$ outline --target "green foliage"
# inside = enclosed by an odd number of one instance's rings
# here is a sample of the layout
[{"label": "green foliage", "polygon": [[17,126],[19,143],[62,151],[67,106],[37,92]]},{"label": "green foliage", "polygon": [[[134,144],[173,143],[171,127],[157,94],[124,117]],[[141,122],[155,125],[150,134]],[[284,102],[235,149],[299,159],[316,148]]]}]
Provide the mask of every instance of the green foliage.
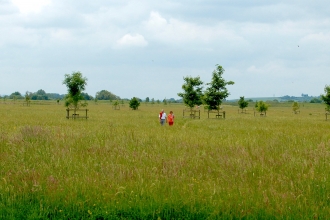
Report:
[{"label": "green foliage", "polygon": [[48,100],[49,98],[47,94],[44,90],[40,89],[37,91],[38,92],[32,93],[31,98],[33,100]]},{"label": "green foliage", "polygon": [[300,107],[298,103],[299,102],[294,101],[296,102],[293,102],[292,106],[292,110],[296,113],[296,111],[298,111]]},{"label": "green foliage", "polygon": [[84,91],[87,84],[87,78],[83,77],[81,72],[77,71],[79,72],[74,72],[70,75],[71,74],[65,74],[65,78],[63,82],[67,87],[68,91],[68,93],[66,96],[65,102],[65,106],[68,107],[72,105],[77,110],[80,99],[81,100],[83,100],[82,91]]},{"label": "green foliage", "polygon": [[113,107],[115,110],[119,109],[120,105],[119,100],[115,100],[113,103]]},{"label": "green foliage", "polygon": [[268,109],[269,105],[262,101],[260,101],[256,103],[256,110],[261,113],[266,113],[266,112]]},{"label": "green foliage", "polygon": [[25,101],[27,105],[30,105],[31,95],[32,94],[28,92],[28,91],[26,91],[25,96]]},{"label": "green foliage", "polygon": [[130,100],[129,105],[129,107],[134,110],[137,110],[140,105],[139,99],[135,97],[134,97]]},{"label": "green foliage", "polygon": [[167,105],[167,100],[165,99],[167,98],[163,99],[163,104],[166,105]]},{"label": "green foliage", "polygon": [[182,86],[182,90],[183,88],[184,92],[178,94],[179,97],[182,97],[183,101],[184,104],[192,109],[195,105],[201,105],[202,103],[202,95],[203,97],[202,88],[203,82],[201,81],[199,76],[197,77],[184,77],[184,82],[185,82]]},{"label": "green foliage", "polygon": [[330,86],[326,85],[324,89],[325,94],[320,96],[322,97],[321,98],[323,102],[324,102],[326,106],[326,110],[329,111],[330,111]]},{"label": "green foliage", "polygon": [[148,103],[149,103],[150,100],[149,97],[146,97],[146,98],[145,102]]},{"label": "green foliage", "polygon": [[85,101],[81,103],[81,107],[87,107],[88,106],[88,102],[87,104],[86,100],[83,100]]},{"label": "green foliage", "polygon": [[114,101],[113,104],[114,106],[118,106],[120,104],[118,100]]},{"label": "green foliage", "polygon": [[155,101],[153,97],[151,100],[151,104],[155,104]]},{"label": "green foliage", "polygon": [[18,99],[22,99],[23,97],[20,92],[16,91],[17,92],[14,92],[10,95],[9,96],[10,99],[14,99],[14,100]]},{"label": "green foliage", "polygon": [[[322,99],[315,98],[311,99],[310,103],[322,103]],[[322,96],[320,97],[322,98]]]},{"label": "green foliage", "polygon": [[247,107],[249,103],[247,103],[249,102],[245,100],[244,97],[243,95],[242,98],[241,96],[238,102],[239,108],[243,110],[243,109]]},{"label": "green foliage", "polygon": [[209,110],[218,110],[223,100],[229,96],[229,93],[226,87],[228,85],[232,85],[235,83],[232,81],[228,81],[228,82],[223,79],[222,76],[225,70],[224,71],[223,67],[217,64],[215,69],[212,74],[212,78],[211,82],[207,84],[209,86],[206,90],[204,94],[204,102],[208,107]]},{"label": "green foliage", "polygon": [[95,97],[99,100],[115,100],[120,99],[120,97],[106,90],[102,90],[98,92],[97,92]]},{"label": "green foliage", "polygon": [[94,99],[93,96],[92,96],[87,93],[82,92],[81,95],[83,96],[84,100],[93,100]]}]

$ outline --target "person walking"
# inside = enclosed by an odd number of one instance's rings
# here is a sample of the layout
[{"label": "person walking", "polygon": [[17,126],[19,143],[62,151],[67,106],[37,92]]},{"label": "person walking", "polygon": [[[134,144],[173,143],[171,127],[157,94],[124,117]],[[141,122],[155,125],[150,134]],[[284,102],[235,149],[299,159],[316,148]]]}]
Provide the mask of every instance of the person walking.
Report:
[{"label": "person walking", "polygon": [[174,116],[173,111],[170,111],[170,113],[167,117],[168,119],[167,120],[169,124],[169,126],[173,126],[174,122]]},{"label": "person walking", "polygon": [[167,120],[167,116],[163,109],[162,109],[160,113],[159,112],[159,117],[160,123],[162,126],[166,123],[164,122],[167,122],[166,118]]}]

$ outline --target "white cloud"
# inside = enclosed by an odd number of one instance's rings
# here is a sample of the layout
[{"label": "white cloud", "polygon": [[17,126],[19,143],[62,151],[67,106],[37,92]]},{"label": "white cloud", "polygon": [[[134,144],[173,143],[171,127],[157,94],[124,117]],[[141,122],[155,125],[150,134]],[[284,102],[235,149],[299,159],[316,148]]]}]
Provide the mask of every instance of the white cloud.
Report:
[{"label": "white cloud", "polygon": [[40,12],[42,9],[44,7],[51,4],[51,0],[12,0],[12,2],[15,6],[19,8],[20,12],[25,14],[28,13],[32,13],[30,12],[36,13]]},{"label": "white cloud", "polygon": [[132,34],[127,34],[125,35],[117,41],[118,45],[120,46],[124,46],[132,47],[130,46],[137,47],[144,47],[148,45],[148,43],[142,35],[138,34],[130,35]]},{"label": "white cloud", "polygon": [[320,43],[324,45],[324,44],[328,45],[330,41],[330,31],[329,33],[325,33],[321,32],[320,33],[316,33],[310,34],[301,39],[301,42],[304,43],[318,44]]},{"label": "white cloud", "polygon": [[177,45],[178,44],[182,45],[189,44],[209,44],[214,45],[219,43],[217,42],[221,42],[221,44],[240,45],[246,45],[246,42],[243,37],[239,36],[230,26],[231,24],[224,22],[219,22],[215,25],[210,26],[206,25],[199,25],[191,22],[187,22],[172,18],[167,19],[163,18],[159,12],[152,11],[148,21],[144,22],[144,27],[150,36],[154,37],[154,40],[159,41],[165,43]]}]

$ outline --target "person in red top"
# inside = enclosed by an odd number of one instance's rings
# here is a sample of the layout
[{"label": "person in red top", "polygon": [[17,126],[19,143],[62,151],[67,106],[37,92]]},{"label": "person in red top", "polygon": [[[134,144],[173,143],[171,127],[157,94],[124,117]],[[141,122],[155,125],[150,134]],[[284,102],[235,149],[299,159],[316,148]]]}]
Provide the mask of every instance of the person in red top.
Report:
[{"label": "person in red top", "polygon": [[169,124],[169,126],[172,126],[174,122],[174,116],[173,111],[170,111],[170,113],[167,117],[167,120]]}]

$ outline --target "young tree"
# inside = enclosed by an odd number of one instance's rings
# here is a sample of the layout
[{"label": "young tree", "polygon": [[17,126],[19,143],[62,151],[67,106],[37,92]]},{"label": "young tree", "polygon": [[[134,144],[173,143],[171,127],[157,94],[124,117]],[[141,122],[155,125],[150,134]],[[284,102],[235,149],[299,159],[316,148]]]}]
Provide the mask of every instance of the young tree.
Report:
[{"label": "young tree", "polygon": [[167,105],[167,101],[165,97],[163,100],[163,104],[166,105]]},{"label": "young tree", "polygon": [[185,83],[182,86],[182,90],[183,88],[184,92],[178,94],[179,97],[182,97],[183,101],[183,103],[191,109],[196,105],[201,105],[202,103],[202,95],[203,97],[202,88],[203,82],[201,81],[199,76],[194,78],[195,77],[189,77],[189,76],[183,78]]},{"label": "young tree", "polygon": [[153,97],[151,100],[151,104],[155,104],[155,101]]},{"label": "young tree", "polygon": [[300,107],[298,103],[299,102],[294,101],[292,107],[293,112],[296,114],[297,114],[297,110],[298,111]]},{"label": "young tree", "polygon": [[113,107],[115,110],[120,109],[120,105],[119,100],[117,100],[113,102]]},{"label": "young tree", "polygon": [[31,93],[30,93],[27,91],[26,90],[25,97],[26,105],[29,106],[30,105]]},{"label": "young tree", "polygon": [[75,110],[80,107],[78,105],[81,99],[82,100],[83,100],[82,91],[84,91],[87,84],[87,78],[83,77],[81,72],[77,71],[79,72],[74,72],[71,74],[65,74],[65,78],[63,82],[67,87],[68,91],[65,102],[66,107],[73,106],[73,107]]},{"label": "young tree", "polygon": [[228,85],[232,85],[235,83],[232,81],[228,81],[228,82],[223,79],[222,76],[225,70],[224,71],[223,67],[217,64],[215,69],[212,74],[212,78],[211,82],[206,85],[210,85],[209,86],[206,90],[204,96],[204,101],[207,106],[208,110],[219,110],[221,104],[223,100],[229,96],[229,93],[226,87]]},{"label": "young tree", "polygon": [[268,110],[269,105],[262,101],[258,101],[260,102],[257,102],[256,107],[257,105],[256,109],[262,116],[263,114],[266,115],[266,111]]},{"label": "young tree", "polygon": [[241,110],[242,113],[243,111],[243,109],[247,107],[249,103],[244,98],[244,96],[240,97],[240,98],[238,102],[239,107]]},{"label": "young tree", "polygon": [[138,99],[139,98],[134,97],[130,100],[129,104],[130,108],[134,109],[132,110],[137,110],[140,105],[140,103]]},{"label": "young tree", "polygon": [[149,103],[150,100],[149,97],[146,97],[146,98],[145,102],[148,103]]},{"label": "young tree", "polygon": [[326,107],[326,111],[330,111],[330,86],[326,85],[324,89],[325,94],[320,96],[322,97],[321,98],[324,103],[325,103]]}]

